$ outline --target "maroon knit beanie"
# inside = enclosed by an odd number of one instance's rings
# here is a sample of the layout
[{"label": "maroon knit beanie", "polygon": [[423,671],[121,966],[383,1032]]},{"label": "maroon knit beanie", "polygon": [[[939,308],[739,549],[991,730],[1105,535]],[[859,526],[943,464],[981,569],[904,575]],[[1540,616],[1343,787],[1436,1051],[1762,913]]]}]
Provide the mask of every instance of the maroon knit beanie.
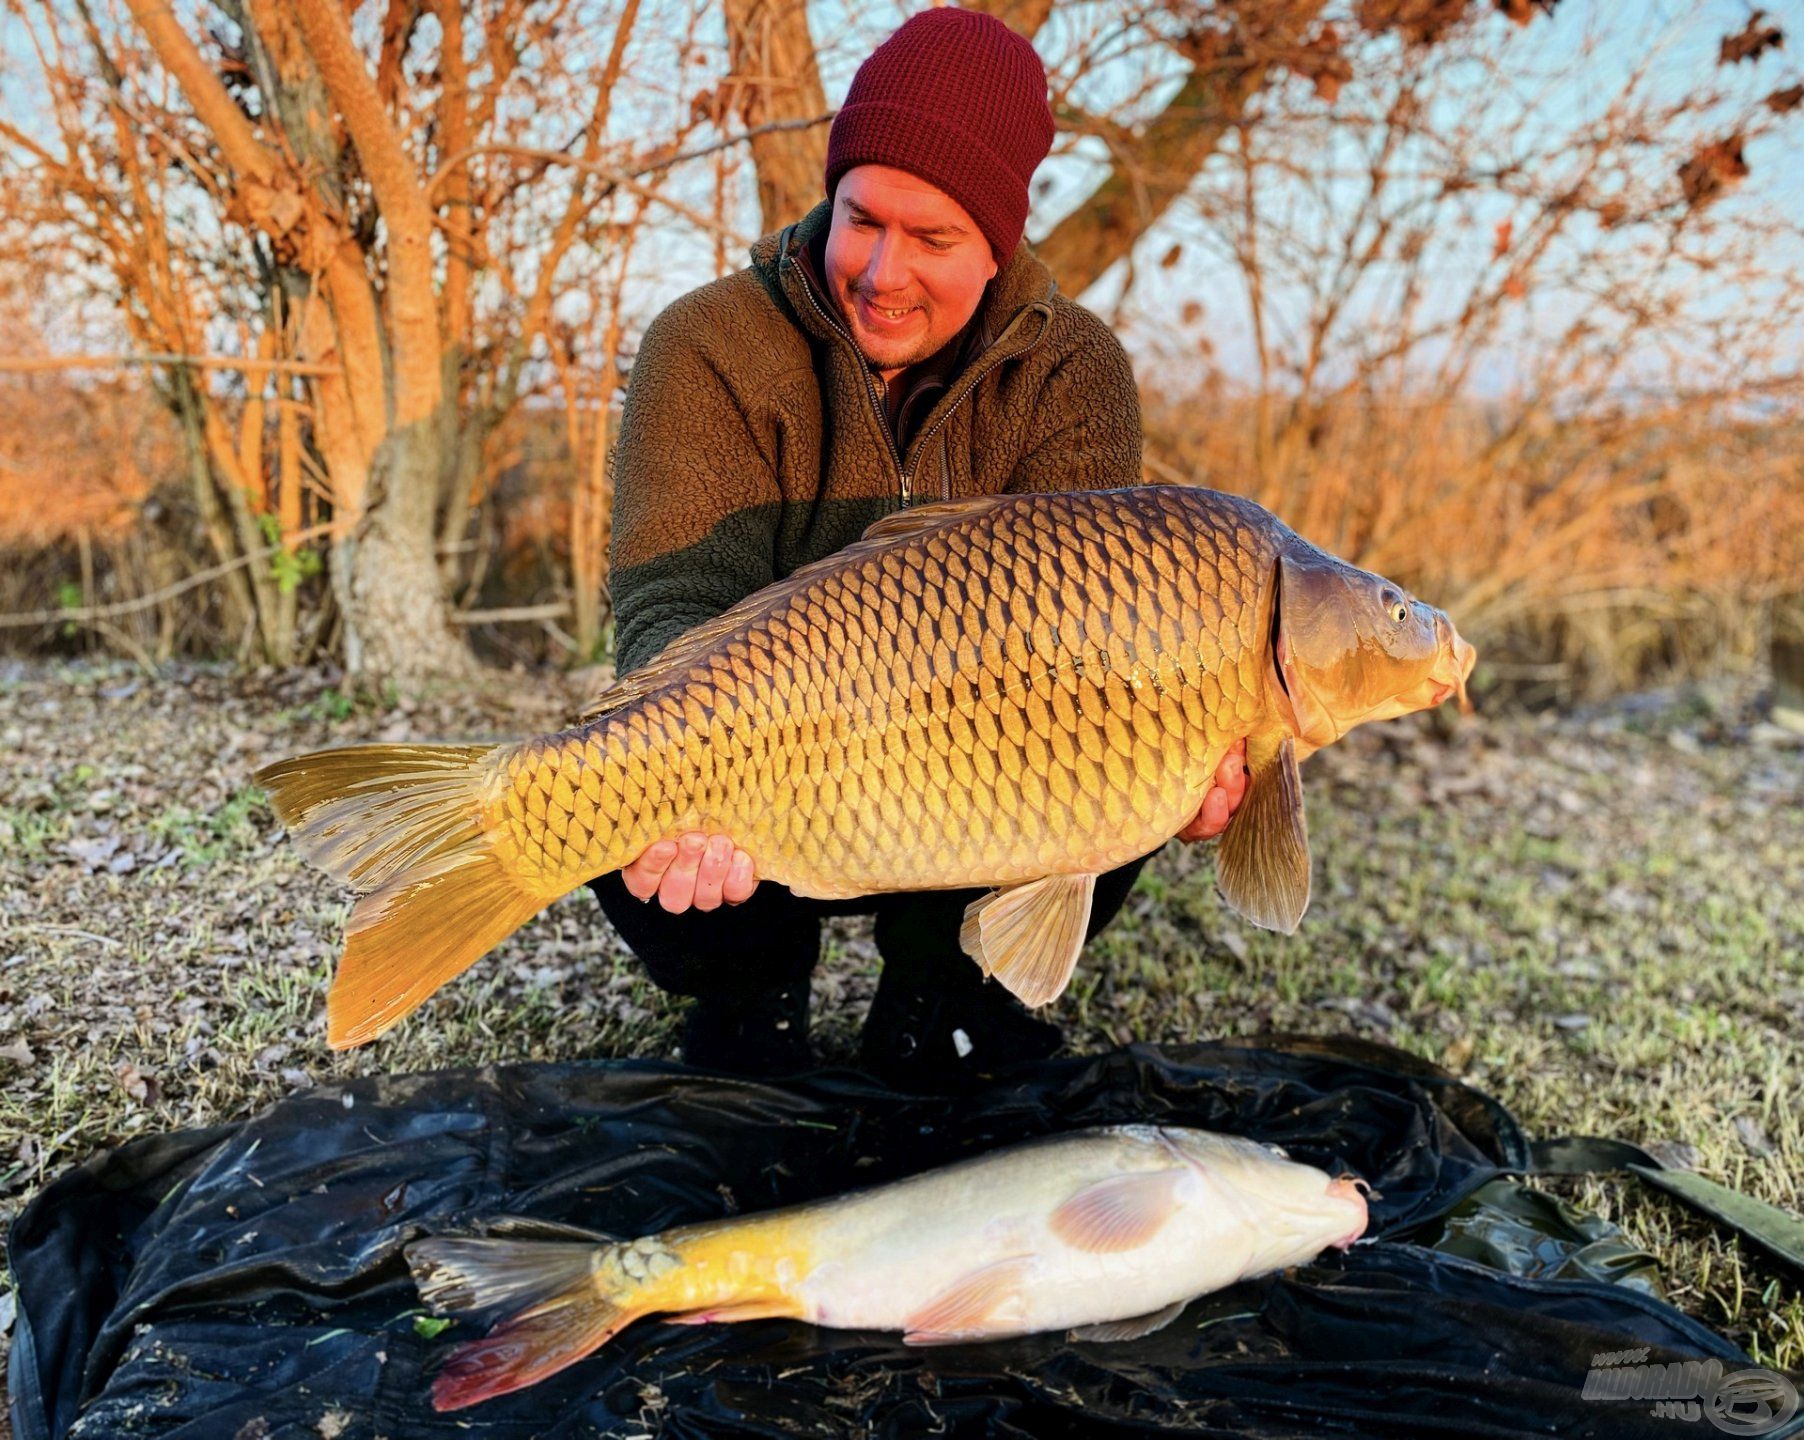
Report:
[{"label": "maroon knit beanie", "polygon": [[829,198],[846,171],[863,164],[881,164],[906,171],[950,194],[972,216],[1001,262],[1007,263],[1022,235],[1029,206],[1028,184],[1036,167],[1049,151],[1054,131],[1044,66],[1031,43],[994,17],[955,8],[939,8],[913,15],[861,64],[830,130],[825,179]]}]

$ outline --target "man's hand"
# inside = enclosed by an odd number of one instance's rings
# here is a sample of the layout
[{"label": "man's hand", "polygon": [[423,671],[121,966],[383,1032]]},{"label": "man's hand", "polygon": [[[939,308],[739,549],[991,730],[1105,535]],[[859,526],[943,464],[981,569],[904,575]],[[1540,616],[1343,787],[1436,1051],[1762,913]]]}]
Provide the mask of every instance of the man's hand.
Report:
[{"label": "man's hand", "polygon": [[1219,764],[1213,783],[1196,815],[1178,834],[1178,838],[1190,842],[1212,839],[1221,834],[1244,797],[1247,781],[1245,759],[1245,743],[1244,738],[1227,753]]},{"label": "man's hand", "polygon": [[724,903],[736,905],[750,897],[758,883],[752,858],[724,835],[691,830],[677,839],[656,842],[620,872],[629,893],[646,902],[655,894],[664,910],[676,914],[693,908],[710,912]]}]

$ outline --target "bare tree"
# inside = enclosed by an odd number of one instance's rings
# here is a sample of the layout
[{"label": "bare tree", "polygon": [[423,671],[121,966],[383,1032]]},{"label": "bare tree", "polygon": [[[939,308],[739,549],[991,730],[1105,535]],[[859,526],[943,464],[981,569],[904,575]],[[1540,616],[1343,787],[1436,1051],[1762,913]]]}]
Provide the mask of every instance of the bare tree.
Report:
[{"label": "bare tree", "polygon": [[[16,189],[35,188],[41,207],[72,201],[90,261],[107,267],[143,351],[187,357],[234,350],[248,382],[215,387],[197,364],[168,365],[163,382],[194,443],[197,494],[220,557],[249,557],[300,521],[299,497],[312,481],[333,526],[330,568],[348,668],[358,680],[411,684],[466,668],[470,653],[451,620],[442,553],[455,547],[484,484],[486,447],[525,392],[550,383],[559,298],[585,284],[620,239],[616,209],[659,193],[641,174],[663,175],[696,117],[649,85],[638,87],[633,125],[610,126],[629,52],[639,37],[640,0],[503,0],[476,13],[450,0],[391,4],[367,34],[342,7],[281,0],[220,0],[212,25],[191,30],[165,0],[128,0],[129,25],[111,21],[80,0],[30,10],[12,0],[52,98],[55,143],[6,127]],[[274,567],[257,561],[232,572],[234,603],[262,627],[263,650],[278,659],[292,652],[292,604]],[[677,0],[646,43],[674,50],[693,43],[698,10]]]}]

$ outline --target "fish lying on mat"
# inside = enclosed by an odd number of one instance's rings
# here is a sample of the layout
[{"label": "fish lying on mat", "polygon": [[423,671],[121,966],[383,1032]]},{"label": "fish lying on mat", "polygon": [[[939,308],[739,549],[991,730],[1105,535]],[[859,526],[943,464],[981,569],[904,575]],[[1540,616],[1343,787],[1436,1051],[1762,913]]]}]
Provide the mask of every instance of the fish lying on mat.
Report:
[{"label": "fish lying on mat", "polygon": [[504,746],[369,745],[314,752],[269,765],[256,775],[304,855],[360,892],[328,1004],[329,1040],[340,1049],[376,1037],[557,897],[689,829],[722,831],[755,859],[758,876],[818,899],[971,885],[996,887],[966,913],[964,949],[1028,1005],[1046,1004],[1066,988],[1085,936],[1095,876],[1156,849],[1195,815],[1226,752],[1246,740],[1248,792],[1220,842],[1217,882],[1227,903],[1258,925],[1293,931],[1308,903],[1309,861],[1297,761],[1360,723],[1430,707],[1463,690],[1476,656],[1443,614],[1308,544],[1252,501],[1195,488],[1145,487],[1103,492],[979,497],[911,508],[876,523],[859,542],[750,596],[602,695],[581,727]]},{"label": "fish lying on mat", "polygon": [[435,1409],[453,1410],[536,1383],[582,1358],[638,1318],[657,1314],[682,1324],[788,1317],[837,1328],[900,1330],[909,1344],[940,1344],[1072,1328],[1078,1340],[1131,1340],[1168,1324],[1194,1297],[1351,1245],[1367,1228],[1363,1182],[1292,1161],[1278,1147],[1193,1129],[1127,1125],[1040,1139],[854,1195],[688,1227],[617,1245],[567,1241],[436,1238],[411,1243],[406,1251],[424,1302],[440,1315],[508,1308],[514,1311],[486,1336],[456,1349],[432,1386]]}]

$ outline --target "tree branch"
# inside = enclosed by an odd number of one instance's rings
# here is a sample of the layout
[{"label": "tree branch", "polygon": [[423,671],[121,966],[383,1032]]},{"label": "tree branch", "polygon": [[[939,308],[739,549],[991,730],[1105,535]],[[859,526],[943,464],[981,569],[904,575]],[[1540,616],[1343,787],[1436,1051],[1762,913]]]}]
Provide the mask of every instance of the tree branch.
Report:
[{"label": "tree branch", "polygon": [[298,4],[293,13],[326,89],[345,122],[388,229],[387,266],[394,383],[394,422],[398,429],[428,418],[438,409],[442,397],[441,342],[433,283],[431,243],[433,220],[428,197],[385,110],[340,6],[332,3]]}]

